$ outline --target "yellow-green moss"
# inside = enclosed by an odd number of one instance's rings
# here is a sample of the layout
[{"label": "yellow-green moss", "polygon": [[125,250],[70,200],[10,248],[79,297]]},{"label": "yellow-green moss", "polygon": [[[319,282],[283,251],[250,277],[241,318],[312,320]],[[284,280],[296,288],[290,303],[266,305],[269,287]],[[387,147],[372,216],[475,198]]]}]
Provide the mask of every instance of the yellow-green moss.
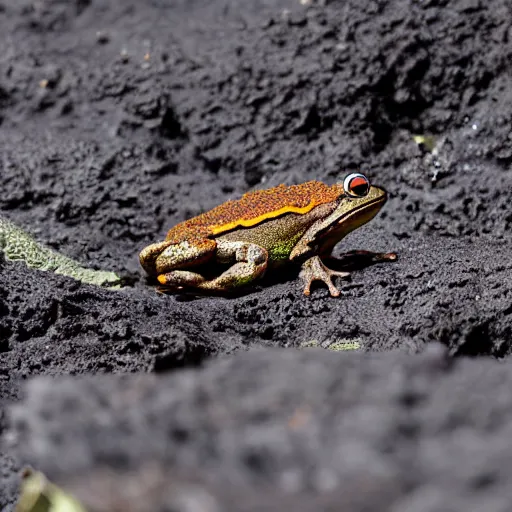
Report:
[{"label": "yellow-green moss", "polygon": [[73,497],[46,479],[42,473],[29,471],[21,485],[20,497],[16,506],[16,512],[86,512],[85,508]]},{"label": "yellow-green moss", "polygon": [[323,348],[329,350],[336,351],[359,350],[361,347],[360,341],[357,339],[343,339],[332,341],[333,342],[328,341],[320,343],[318,340],[313,339],[301,343],[300,348],[307,348],[318,347]]}]

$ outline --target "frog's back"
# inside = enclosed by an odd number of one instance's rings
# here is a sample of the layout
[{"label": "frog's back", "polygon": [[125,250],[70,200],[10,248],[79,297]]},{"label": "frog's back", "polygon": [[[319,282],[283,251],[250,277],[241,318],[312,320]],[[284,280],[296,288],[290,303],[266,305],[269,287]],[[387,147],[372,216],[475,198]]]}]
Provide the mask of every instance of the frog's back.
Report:
[{"label": "frog's back", "polygon": [[248,227],[255,226],[265,220],[275,218],[289,213],[306,214],[316,206],[334,201],[344,192],[341,183],[330,186],[318,181],[310,181],[297,185],[288,186],[282,185],[269,189],[258,190],[244,194],[240,199],[228,201],[200,215],[185,221],[170,229],[166,238],[176,243],[186,240],[207,238],[222,234],[239,227]]}]

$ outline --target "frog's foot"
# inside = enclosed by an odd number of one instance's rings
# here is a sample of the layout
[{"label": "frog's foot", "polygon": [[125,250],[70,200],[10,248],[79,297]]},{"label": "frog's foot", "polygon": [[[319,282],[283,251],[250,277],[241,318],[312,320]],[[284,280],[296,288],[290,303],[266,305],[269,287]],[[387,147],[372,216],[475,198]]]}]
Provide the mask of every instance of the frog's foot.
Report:
[{"label": "frog's foot", "polygon": [[173,288],[180,288],[185,287],[211,291],[223,292],[244,286],[263,276],[267,268],[268,256],[267,251],[258,245],[238,242],[217,241],[217,258],[222,263],[229,259],[235,261],[225,272],[212,279],[207,279],[200,274],[192,271],[175,270],[158,276],[158,281],[163,285]]},{"label": "frog's foot", "polygon": [[333,284],[332,279],[334,277],[347,277],[351,273],[332,270],[325,266],[319,256],[314,256],[302,263],[302,269],[300,273],[300,276],[303,280],[305,284],[304,293],[305,295],[309,296],[311,292],[310,288],[312,283],[315,281],[323,281],[328,287],[331,296],[336,297],[340,295],[340,292],[337,287]]},{"label": "frog's foot", "polygon": [[156,261],[160,254],[170,246],[172,245],[172,242],[166,241],[161,241],[163,242],[154,243],[145,247],[140,253],[139,256],[140,263],[144,270],[150,275],[154,275],[155,271]]},{"label": "frog's foot", "polygon": [[160,274],[157,279],[163,287],[172,289],[176,288],[189,287],[196,287],[207,280],[200,274],[195,272],[182,270],[175,270],[164,274]]}]

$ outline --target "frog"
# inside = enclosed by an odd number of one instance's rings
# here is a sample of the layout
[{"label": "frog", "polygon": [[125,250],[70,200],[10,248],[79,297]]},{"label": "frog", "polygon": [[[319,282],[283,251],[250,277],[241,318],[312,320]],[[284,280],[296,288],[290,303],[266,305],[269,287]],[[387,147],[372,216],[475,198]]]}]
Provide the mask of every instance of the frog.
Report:
[{"label": "frog", "polygon": [[[210,293],[235,291],[253,285],[269,272],[276,272],[286,264],[300,267],[299,275],[304,285],[303,293],[309,297],[313,281],[324,282],[333,298],[342,293],[333,279],[349,277],[350,273],[329,268],[322,260],[331,259],[334,247],[349,233],[373,219],[387,200],[387,193],[383,188],[372,185],[367,177],[359,172],[351,172],[341,182],[330,185],[314,180],[295,185],[279,185],[272,188],[255,190],[246,193],[239,199],[230,200],[210,210],[177,224],[168,231],[165,240],[145,246],[139,254],[140,263],[145,272],[160,283],[159,291],[190,290]],[[396,253],[371,253],[367,251],[352,251],[361,256],[370,256],[373,262],[394,261],[398,258]]]}]

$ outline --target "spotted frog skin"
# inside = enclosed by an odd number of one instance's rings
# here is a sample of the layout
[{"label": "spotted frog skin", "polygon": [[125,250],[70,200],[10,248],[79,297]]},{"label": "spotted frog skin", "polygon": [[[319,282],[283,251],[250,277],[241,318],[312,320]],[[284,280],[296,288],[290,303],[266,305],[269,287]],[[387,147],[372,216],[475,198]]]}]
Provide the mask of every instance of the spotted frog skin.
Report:
[{"label": "spotted frog skin", "polygon": [[[169,230],[165,240],[145,247],[140,254],[140,264],[150,276],[156,276],[163,289],[175,290],[190,289],[214,292],[228,292],[254,283],[268,271],[275,270],[284,264],[296,264],[301,266],[301,276],[304,282],[304,293],[309,296],[312,282],[323,280],[333,298],[341,293],[333,282],[333,277],[347,277],[349,273],[327,269],[321,258],[329,257],[335,245],[349,233],[372,219],[386,202],[387,194],[382,188],[371,186],[369,180],[360,173],[348,174],[343,182],[329,186],[321,182],[313,181],[291,186],[280,185],[270,189],[253,191],[179,224]],[[358,250],[359,254],[372,255],[372,261],[392,261],[397,258],[395,253],[370,253]]]}]

